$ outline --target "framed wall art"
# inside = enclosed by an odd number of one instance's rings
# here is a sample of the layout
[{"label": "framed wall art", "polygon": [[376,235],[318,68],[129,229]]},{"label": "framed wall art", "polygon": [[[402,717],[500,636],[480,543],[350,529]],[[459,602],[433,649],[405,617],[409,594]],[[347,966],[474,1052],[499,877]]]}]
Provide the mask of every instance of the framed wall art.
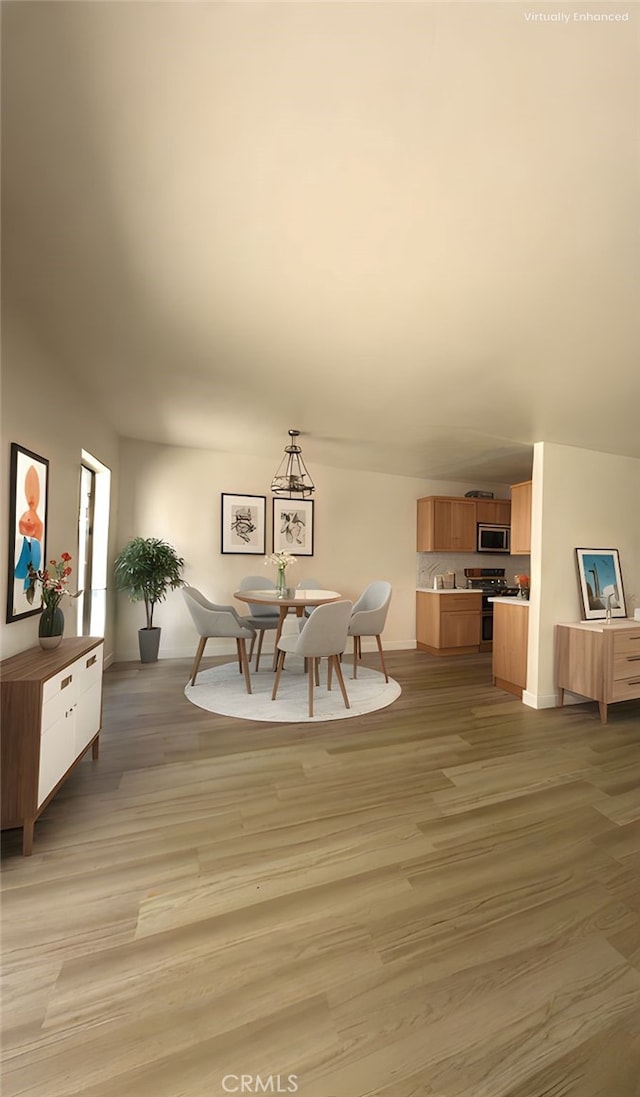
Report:
[{"label": "framed wall art", "polygon": [[12,442],[10,454],[9,526],[7,604],[6,622],[10,623],[40,613],[40,605],[31,606],[26,597],[29,562],[37,570],[45,566],[48,498],[49,461],[17,444]]},{"label": "framed wall art", "polygon": [[282,499],[273,497],[273,552],[285,551],[297,556],[312,556],[314,552],[314,504],[312,500],[304,500]]},{"label": "framed wall art", "polygon": [[242,495],[222,493],[221,500],[221,554],[245,554],[264,555],[266,551],[266,496]]},{"label": "framed wall art", "polygon": [[618,549],[597,549],[577,548],[576,553],[580,594],[582,602],[583,620],[606,619],[608,606],[612,617],[626,618],[626,608]]}]

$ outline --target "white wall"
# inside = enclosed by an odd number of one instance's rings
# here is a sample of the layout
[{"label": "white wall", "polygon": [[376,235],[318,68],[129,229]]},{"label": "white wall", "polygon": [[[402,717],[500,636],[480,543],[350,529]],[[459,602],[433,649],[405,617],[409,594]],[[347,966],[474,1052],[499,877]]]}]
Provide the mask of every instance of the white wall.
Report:
[{"label": "white wall", "polygon": [[[118,550],[133,536],[157,536],[169,541],[186,560],[185,579],[214,601],[233,604],[233,593],[244,575],[257,574],[275,578],[275,569],[265,567],[264,556],[224,555],[220,553],[220,497],[222,492],[267,496],[267,552],[272,552],[270,482],[281,455],[275,452],[272,460],[199,449],[187,449],[122,439],[120,450],[120,496]],[[326,586],[354,600],[369,581],[383,577],[393,584],[393,595],[384,640],[385,648],[415,647],[416,530],[416,499],[429,494],[462,494],[473,487],[509,494],[503,485],[447,482],[340,470],[318,465],[304,452],[317,489],[314,498],[314,557],[301,557],[288,574],[292,586],[306,575],[316,576]],[[154,622],[163,628],[160,657],[191,656],[195,649],[194,629],[179,591],[170,593],[165,603],[157,607]],[[137,630],[145,624],[143,606],[130,604],[123,594],[118,595],[116,654],[120,660],[138,659]],[[210,641],[206,651],[213,654],[232,650],[228,642]]]},{"label": "white wall", "polygon": [[534,447],[531,594],[527,688],[522,700],[534,708],[551,707],[556,701],[554,683],[554,628],[555,624],[579,621],[582,616],[575,557],[575,548],[615,548],[619,550],[628,617],[640,603],[640,460],[550,443],[539,443]]},{"label": "white wall", "polygon": [[[114,500],[117,492],[117,436],[104,423],[99,412],[74,384],[66,379],[16,319],[4,313],[2,339],[2,403],[0,423],[3,474],[0,478],[0,510],[1,516],[0,559],[3,599],[0,629],[0,648],[3,659],[37,644],[38,617],[34,616],[7,624],[5,620],[6,588],[8,574],[9,464],[11,443],[15,442],[49,460],[49,482],[47,556],[58,558],[63,551],[70,552],[76,563],[78,539],[79,480],[82,448],[88,450],[115,473],[112,485]],[[105,657],[110,659],[113,649],[113,609],[107,615]],[[69,611],[68,603],[63,605],[68,634],[75,635],[75,606]],[[115,516],[112,516],[111,545],[115,532]],[[69,586],[74,589],[75,570]]]}]

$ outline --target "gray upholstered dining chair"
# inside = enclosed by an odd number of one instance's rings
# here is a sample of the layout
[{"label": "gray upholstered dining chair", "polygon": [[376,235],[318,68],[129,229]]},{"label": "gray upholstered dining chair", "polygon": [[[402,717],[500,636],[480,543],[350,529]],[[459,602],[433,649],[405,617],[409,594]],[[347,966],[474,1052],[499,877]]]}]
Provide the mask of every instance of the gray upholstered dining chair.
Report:
[{"label": "gray upholstered dining chair", "polygon": [[190,685],[194,685],[207,640],[211,638],[235,637],[240,671],[244,675],[248,694],[252,693],[249,665],[246,649],[246,639],[255,639],[255,629],[247,622],[247,618],[241,617],[233,607],[212,603],[198,590],[191,586],[184,586],[181,591],[200,638],[192,670]]},{"label": "gray upholstered dining chair", "polygon": [[385,625],[392,593],[392,588],[390,582],[379,580],[375,580],[368,585],[354,604],[348,631],[348,635],[353,637],[354,641],[353,653],[353,678],[357,678],[357,663],[361,656],[361,636],[375,636],[385,680],[389,682],[381,641],[381,634]]},{"label": "gray upholstered dining chair", "polygon": [[[253,627],[257,631],[252,641],[249,653],[249,662],[251,661],[257,634],[258,642],[256,657],[255,670],[258,672],[265,631],[277,629],[280,617],[278,606],[253,603],[248,603],[250,613],[242,619]],[[264,576],[254,576],[244,576],[239,585],[239,590],[263,590],[276,589],[276,584],[270,579]]]},{"label": "gray upholstered dining chair", "polygon": [[332,669],[335,669],[346,708],[350,707],[339,659],[347,644],[347,633],[352,607],[351,601],[341,600],[316,607],[313,614],[305,623],[301,632],[281,636],[278,643],[278,661],[272,696],[275,702],[286,652],[302,656],[306,660],[308,672],[308,696],[309,716],[313,717],[314,686],[319,683],[318,663],[321,658],[328,658],[327,689],[331,689]]},{"label": "gray upholstered dining chair", "polygon": [[298,581],[296,588],[298,590],[320,590],[325,589],[318,579],[308,577]]}]

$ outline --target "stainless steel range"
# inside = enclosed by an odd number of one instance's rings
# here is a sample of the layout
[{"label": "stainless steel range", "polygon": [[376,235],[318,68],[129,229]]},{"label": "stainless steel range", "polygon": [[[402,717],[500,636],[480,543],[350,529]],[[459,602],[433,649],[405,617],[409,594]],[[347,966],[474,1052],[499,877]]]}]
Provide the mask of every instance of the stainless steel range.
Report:
[{"label": "stainless steel range", "polygon": [[507,597],[515,597],[519,592],[518,587],[510,587],[505,580],[505,568],[464,568],[467,589],[482,591],[481,649],[489,650],[492,644],[493,634],[493,604],[489,599],[496,596]]}]

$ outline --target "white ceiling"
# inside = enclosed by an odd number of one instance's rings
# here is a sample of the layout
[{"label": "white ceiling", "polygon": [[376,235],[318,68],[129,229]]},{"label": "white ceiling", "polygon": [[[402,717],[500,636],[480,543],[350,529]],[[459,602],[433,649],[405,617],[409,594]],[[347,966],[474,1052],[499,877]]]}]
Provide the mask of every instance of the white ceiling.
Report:
[{"label": "white ceiling", "polygon": [[[640,13],[636,5],[602,4],[598,10],[631,14],[627,22],[574,22],[572,12],[597,10],[591,4],[323,3],[57,2],[3,3],[3,308],[20,316],[53,362],[81,378],[120,434],[149,440],[274,455],[274,469],[292,427],[300,430],[306,462],[438,478],[514,481],[530,475],[532,443],[545,440],[640,457],[640,372],[637,366],[640,242]],[[567,23],[527,20],[531,11],[569,13]]]}]

